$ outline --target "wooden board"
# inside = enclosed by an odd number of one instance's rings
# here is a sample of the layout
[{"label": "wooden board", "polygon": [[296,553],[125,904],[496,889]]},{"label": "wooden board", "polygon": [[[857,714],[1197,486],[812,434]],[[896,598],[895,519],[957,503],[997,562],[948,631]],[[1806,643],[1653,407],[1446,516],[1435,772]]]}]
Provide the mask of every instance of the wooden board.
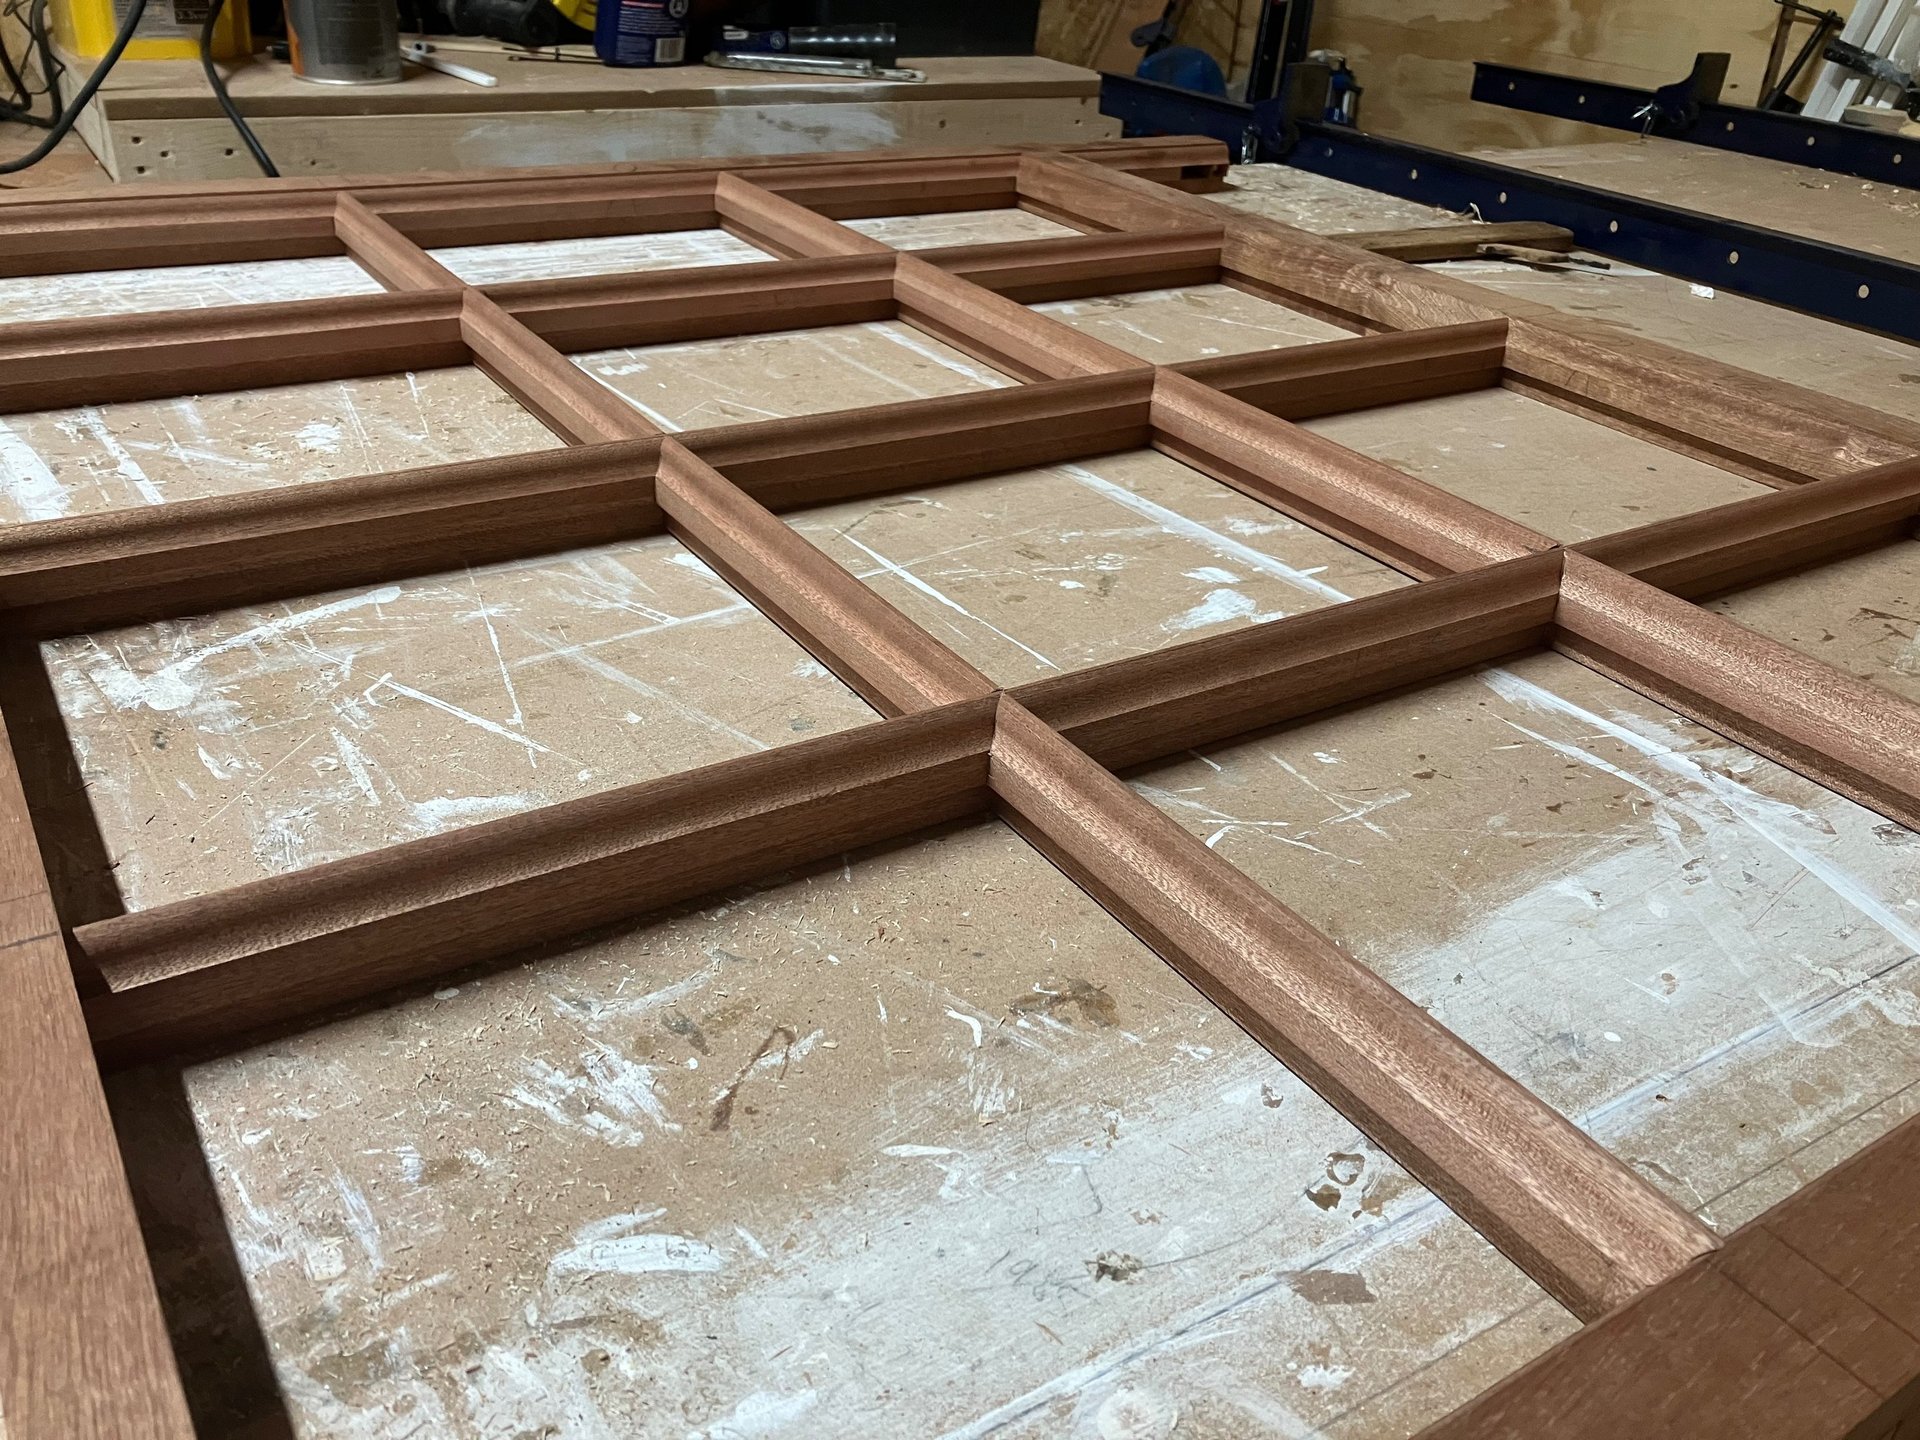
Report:
[{"label": "wooden board", "polygon": [[[510,58],[508,47],[480,45],[448,56],[497,77],[498,85],[483,88],[436,72],[411,69],[398,86],[320,87],[297,81],[286,65],[259,58],[233,68],[228,87],[283,175],[303,175],[678,159],[739,152],[775,155],[912,146],[1065,143],[1117,136],[1119,126],[1099,114],[1094,73],[1039,57],[953,57],[911,62],[928,73],[925,83],[833,81],[700,66],[632,69]],[[110,175],[123,182],[245,177],[258,173],[192,62],[153,61],[115,71],[84,115],[79,129]]]},{"label": "wooden board", "polygon": [[[104,1062],[160,1061],[113,1084],[199,1424],[373,1434],[397,1421],[460,1434],[585,1420],[607,1432],[800,1426],[830,1412],[880,1434],[909,1414],[1001,1428],[1412,1430],[1593,1317],[1688,1284],[1727,1230],[1900,1116],[1913,1065],[1900,1016],[1920,729],[1906,700],[1691,602],[1705,581],[1753,583],[1897,534],[1920,512],[1915,426],[1184,196],[1126,173],[1124,149],[1094,160],[1031,153],[361,189],[266,187],[210,250],[187,195],[5,211],[12,253],[53,269],[75,224],[146,267],[351,259],[397,293],[9,326],[8,424],[75,452],[13,487],[48,512],[0,531],[0,607],[29,636],[5,700],[82,1005]],[[504,427],[532,458],[414,453],[476,436],[399,413],[373,474],[330,479],[324,456],[280,455],[278,497],[165,469],[119,407],[171,406],[169,424],[272,385],[338,385],[351,421],[397,366],[483,378],[547,428]],[[897,251],[859,220],[975,208],[1030,214],[1071,230]],[[1516,486],[1532,442],[1610,481],[1615,503],[1555,508]],[[1578,1017],[1523,962],[1561,939],[1613,985],[1612,1009]],[[1466,415],[1423,454],[1336,432],[1393,405]],[[465,285],[426,248],[520,240],[527,276]],[[698,264],[634,271],[634,244],[603,211],[608,187]],[[1005,1334],[990,1362],[936,1379],[911,1357]],[[1260,1362],[1223,1375],[1210,1350],[1252,1329]],[[1665,865],[1642,910],[1598,907]],[[1521,451],[1501,485],[1477,489],[1497,445]]]}]

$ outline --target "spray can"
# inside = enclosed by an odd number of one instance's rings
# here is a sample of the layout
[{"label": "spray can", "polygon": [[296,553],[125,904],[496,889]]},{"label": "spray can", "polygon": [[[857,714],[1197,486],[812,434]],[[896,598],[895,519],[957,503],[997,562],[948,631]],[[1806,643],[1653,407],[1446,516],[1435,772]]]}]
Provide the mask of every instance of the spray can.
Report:
[{"label": "spray can", "polygon": [[392,0],[284,0],[293,72],[298,79],[323,84],[392,84],[402,79],[397,10]]},{"label": "spray can", "polygon": [[685,63],[687,22],[690,0],[598,0],[594,28],[594,48],[603,63],[614,66],[665,66]]}]

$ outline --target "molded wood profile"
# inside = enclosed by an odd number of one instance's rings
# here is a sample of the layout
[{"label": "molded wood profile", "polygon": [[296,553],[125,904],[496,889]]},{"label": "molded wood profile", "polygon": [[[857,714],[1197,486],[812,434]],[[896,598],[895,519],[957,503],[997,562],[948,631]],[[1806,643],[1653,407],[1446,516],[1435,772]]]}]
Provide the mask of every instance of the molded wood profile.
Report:
[{"label": "molded wood profile", "polygon": [[722,223],[731,233],[777,256],[792,258],[890,253],[893,247],[845,226],[774,191],[759,186],[737,175],[723,173],[716,178],[715,199]]},{"label": "molded wood profile", "polygon": [[1116,375],[1104,375],[938,397],[864,409],[713,428],[684,437],[685,446],[771,510],[786,510],[1145,447],[1149,440],[1149,407],[1154,372],[1143,368]]},{"label": "molded wood profile", "polygon": [[1556,547],[1554,541],[1432,485],[1210,389],[1184,375],[1164,369],[1156,374],[1152,410],[1155,448],[1416,578],[1451,573]]},{"label": "molded wood profile", "polygon": [[6,1182],[6,1202],[0,1205],[0,1403],[9,1440],[189,1440],[193,1434],[142,1238],[4,723],[0,723],[0,1005],[0,1175]]},{"label": "molded wood profile", "polygon": [[551,346],[567,351],[674,342],[890,319],[899,312],[892,292],[896,253],[884,253],[767,263],[761,262],[649,272],[512,282],[481,287],[483,293]]},{"label": "molded wood profile", "polygon": [[345,190],[417,245],[433,247],[507,243],[712,228],[720,224],[715,195],[716,168],[687,172],[609,176],[525,174],[518,180],[428,184],[406,187]]},{"label": "molded wood profile", "polygon": [[38,636],[108,628],[472,564],[489,563],[661,531],[665,524],[651,484],[660,449],[658,440],[641,440],[421,468],[0,527],[0,631]]},{"label": "molded wood profile", "polygon": [[767,751],[79,927],[74,942],[106,979],[110,992],[87,1003],[87,1016],[102,1060],[114,1065],[217,1041],[678,902],[984,810],[995,701],[984,698]]},{"label": "molded wood profile", "polygon": [[1113,233],[915,250],[916,258],[970,283],[1024,303],[1207,284],[1220,280],[1220,248],[1217,239],[1199,231]]},{"label": "molded wood profile", "polygon": [[1502,319],[1418,331],[1398,332],[1189,361],[1165,367],[1288,422],[1499,386],[1504,366],[1506,320]]},{"label": "molded wood profile", "polygon": [[1140,369],[1146,362],[1057,320],[1030,310],[1016,301],[970,284],[904,252],[898,256],[894,285],[902,317],[937,338],[1022,379],[1055,379]]},{"label": "molded wood profile", "polygon": [[1920,1177],[1920,1120],[1910,1119],[1733,1234],[1721,1248],[1561,1343],[1421,1433],[1421,1440],[1611,1440],[1621,1435],[1717,1440],[1778,1436],[1806,1440],[1872,1440],[1909,1435],[1920,1407],[1920,1209],[1912,1202]]},{"label": "molded wood profile", "polygon": [[461,338],[459,294],[421,291],[246,306],[83,318],[0,326],[0,411],[11,412],[236,390],[462,364],[469,359]]},{"label": "molded wood profile", "polygon": [[[0,212],[0,275],[52,274],[150,266],[303,257],[342,253],[334,228],[334,202],[331,193],[263,194],[248,185],[223,196],[217,207],[198,199],[153,196],[137,186],[124,196],[109,188],[80,198],[44,191],[34,206]],[[100,205],[106,196],[114,196],[118,204]]]},{"label": "molded wood profile", "polygon": [[772,513],[678,443],[664,445],[656,491],[676,535],[874,706],[888,715],[921,710],[987,694],[994,688],[985,676],[895,610],[874,591],[803,538]]},{"label": "molded wood profile", "polygon": [[1920,426],[1826,395],[1643,340],[1574,316],[1515,317],[1509,336],[1509,387],[1775,486],[1827,479],[1920,455]]},{"label": "molded wood profile", "polygon": [[1144,181],[1137,185],[1116,184],[1117,176],[1093,163],[1067,155],[1030,153],[1022,157],[1018,174],[1018,188],[1022,207],[1078,228],[1092,230],[1193,230],[1216,238],[1224,235],[1225,213],[1220,207],[1174,189]]},{"label": "molded wood profile", "polygon": [[1210,999],[1576,1314],[1592,1319],[1678,1271],[1716,1244],[1712,1233],[1397,991],[1006,695],[1001,696],[989,780],[1008,820]]},{"label": "molded wood profile", "polygon": [[1920,511],[1920,460],[1900,462],[1734,502],[1581,543],[1570,548],[1676,595],[1695,599],[1773,578],[1895,540],[1907,535]]},{"label": "molded wood profile", "polygon": [[1408,586],[1019,686],[1007,693],[1099,762],[1116,769],[1156,760],[1477,665],[1543,648],[1551,641],[1560,584],[1561,552],[1551,550],[1460,575]]},{"label": "molded wood profile", "polygon": [[351,194],[343,194],[336,199],[335,233],[350,255],[389,290],[433,290],[461,288],[461,281]]},{"label": "molded wood profile", "polygon": [[[1242,215],[1229,215],[1223,245],[1223,262],[1244,287],[1312,313],[1336,317],[1361,328],[1414,329],[1457,324],[1546,309],[1531,302],[1511,302],[1496,292],[1366,251],[1356,246],[1275,222]],[[1115,184],[1131,184],[1131,177],[1120,176]]]},{"label": "molded wood profile", "polygon": [[661,433],[635,407],[555,350],[479,290],[461,291],[460,332],[476,364],[556,434],[575,444],[647,437]]},{"label": "molded wood profile", "polygon": [[1016,202],[1019,156],[1012,149],[952,153],[924,152],[916,157],[897,151],[870,152],[867,162],[851,166],[830,155],[793,157],[779,166],[727,167],[751,178],[755,184],[830,218],[845,219],[1011,207]]},{"label": "molded wood profile", "polygon": [[1560,650],[1706,726],[1912,829],[1920,829],[1920,709],[1880,688],[1577,553],[1567,553],[1557,617]]}]

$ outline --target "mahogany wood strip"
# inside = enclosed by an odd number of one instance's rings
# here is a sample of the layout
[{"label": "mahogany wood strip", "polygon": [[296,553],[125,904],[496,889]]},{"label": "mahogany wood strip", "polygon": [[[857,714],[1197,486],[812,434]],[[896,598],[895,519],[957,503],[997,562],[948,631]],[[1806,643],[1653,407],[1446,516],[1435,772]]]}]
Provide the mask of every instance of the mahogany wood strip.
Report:
[{"label": "mahogany wood strip", "polygon": [[713,891],[983,810],[994,700],[985,698],[744,756],[735,760],[461,829],[79,927],[74,941],[111,988],[85,1007],[97,1050],[110,1065],[216,1041]]},{"label": "mahogany wood strip", "polygon": [[1920,1207],[1912,1202],[1920,1176],[1920,1121],[1911,1119],[1730,1236],[1722,1248],[1562,1343],[1423,1432],[1421,1440],[1609,1440],[1620,1435],[1717,1440],[1789,1435],[1799,1440],[1870,1440],[1909,1435],[1920,1412]]},{"label": "mahogany wood strip", "polygon": [[38,636],[114,627],[472,564],[488,563],[661,531],[665,521],[652,492],[660,442],[641,440],[460,463],[0,527],[0,630]]},{"label": "mahogany wood strip", "polygon": [[1585,542],[1571,548],[1677,595],[1695,599],[1768,579],[1900,538],[1911,532],[1913,519],[1920,514],[1920,461],[1904,461],[1738,501]]},{"label": "mahogany wood strip", "polygon": [[1136,186],[1114,185],[1114,175],[1093,163],[1070,156],[1032,153],[1022,157],[1017,178],[1022,206],[1084,229],[1121,230],[1189,229],[1215,236],[1224,234],[1225,214],[1219,207],[1149,181]]},{"label": "mahogany wood strip", "polygon": [[779,518],[676,442],[664,445],[656,491],[677,535],[882,713],[896,714],[950,704],[989,693],[995,687],[977,670],[904,617],[873,590],[804,539]]},{"label": "mahogany wood strip", "polygon": [[756,184],[830,218],[843,219],[1009,207],[1016,203],[1019,156],[1010,149],[943,156],[930,153],[918,159],[893,151],[858,167],[837,163],[828,155],[796,157],[787,165],[743,171]]},{"label": "mahogany wood strip", "polygon": [[570,351],[642,345],[891,319],[899,312],[893,296],[894,252],[889,253],[621,274],[512,282],[481,287],[490,299],[555,348]]},{"label": "mahogany wood strip", "polygon": [[1220,249],[1217,239],[1202,232],[1177,230],[1140,233],[1113,233],[925,249],[914,252],[917,258],[965,281],[1024,303],[1207,284],[1220,279]]},{"label": "mahogany wood strip", "polygon": [[[1420,328],[1509,316],[1508,385],[1518,391],[1775,485],[1824,478],[1920,454],[1920,425],[1628,334],[1617,327],[1569,315],[1393,260],[1361,253],[1351,244],[1248,216],[1228,216],[1222,264],[1240,282],[1312,312],[1388,329]],[[1109,183],[1134,191],[1151,183],[1121,173]]]},{"label": "mahogany wood strip", "polygon": [[1561,553],[1553,551],[1382,593],[1019,686],[1007,693],[1079,747],[1112,769],[1144,763],[1487,662],[1542,648],[1550,642],[1560,583]]},{"label": "mahogany wood strip", "polygon": [[1548,321],[1515,317],[1509,336],[1508,363],[1511,387],[1776,486],[1837,477],[1854,470],[1920,456],[1920,426],[1839,399],[1621,334],[1614,328],[1567,315]]},{"label": "mahogany wood strip", "polygon": [[1567,553],[1557,620],[1560,630],[1558,648],[1690,718],[1913,829],[1920,829],[1920,709],[1889,692],[1582,555]]},{"label": "mahogany wood strip", "polygon": [[1166,367],[1206,386],[1289,421],[1497,387],[1503,373],[1506,321],[1500,319],[1414,331],[1398,332],[1189,361]]},{"label": "mahogany wood strip", "polygon": [[682,443],[770,509],[783,510],[1140,448],[1148,444],[1153,371],[1139,368],[1122,375],[1092,376],[834,413],[714,428],[686,437]]},{"label": "mahogany wood strip", "polygon": [[989,783],[1014,825],[1233,1019],[1574,1312],[1591,1319],[1676,1272],[1716,1243],[1712,1233],[1397,991],[1008,696],[1002,696],[992,749]]},{"label": "mahogany wood strip", "polygon": [[1503,244],[1564,253],[1576,248],[1571,230],[1542,222],[1519,221],[1408,228],[1393,230],[1342,232],[1327,237],[1385,257],[1412,263],[1475,258],[1484,244]]},{"label": "mahogany wood strip", "polygon": [[462,291],[461,334],[476,363],[552,431],[574,444],[655,436],[661,432],[622,397],[556,351],[479,290]]},{"label": "mahogany wood strip", "polygon": [[812,209],[736,175],[723,173],[716,178],[715,200],[722,222],[730,232],[776,255],[789,258],[890,253],[892,248],[883,242],[846,227]]},{"label": "mahogany wood strip", "polygon": [[[1292,306],[1370,327],[1401,330],[1464,323],[1520,313],[1545,312],[1546,306],[1513,300],[1485,288],[1365,251],[1356,246],[1274,222],[1236,214],[1227,219],[1223,248],[1223,264],[1257,290]],[[1114,183],[1126,183],[1131,177],[1119,176]]]},{"label": "mahogany wood strip", "polygon": [[1140,369],[1142,360],[1049,316],[1042,315],[1009,298],[971,284],[909,254],[901,253],[896,260],[895,293],[902,317],[928,333],[1004,371],[1025,379],[1055,379]]},{"label": "mahogany wood strip", "polygon": [[367,189],[350,193],[416,244],[432,247],[516,243],[624,234],[645,234],[716,227],[721,223],[715,196],[715,171],[611,176],[580,176],[541,170],[509,183],[472,181],[405,189]]},{"label": "mahogany wood strip", "polygon": [[[342,249],[334,228],[334,198],[330,192],[264,194],[250,183],[224,194],[214,206],[199,197],[158,197],[139,187],[38,192],[34,206],[0,212],[0,275],[52,274],[106,269],[340,254]],[[117,203],[101,205],[108,196]]]},{"label": "mahogany wood strip", "polygon": [[187,1440],[193,1434],[142,1238],[4,723],[0,721],[0,1176],[6,1191],[0,1210],[0,1403],[9,1440]]},{"label": "mahogany wood strip", "polygon": [[422,291],[234,307],[57,320],[0,327],[0,411],[12,412],[245,389],[461,364],[469,358],[461,340],[459,295]]},{"label": "mahogany wood strip", "polygon": [[1173,370],[1158,371],[1153,394],[1154,447],[1417,578],[1444,574],[1555,547],[1554,541],[1432,485],[1214,391]]},{"label": "mahogany wood strip", "polygon": [[437,290],[461,288],[462,282],[385,220],[375,214],[351,194],[342,194],[337,199],[334,220],[336,234],[349,253],[389,290]]}]

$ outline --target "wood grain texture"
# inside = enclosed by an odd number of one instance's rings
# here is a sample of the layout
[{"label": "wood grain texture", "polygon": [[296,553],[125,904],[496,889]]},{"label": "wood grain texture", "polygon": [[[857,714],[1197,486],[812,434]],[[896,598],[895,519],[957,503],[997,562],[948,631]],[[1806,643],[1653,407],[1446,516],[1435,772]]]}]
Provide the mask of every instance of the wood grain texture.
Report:
[{"label": "wood grain texture", "polygon": [[479,290],[461,291],[460,333],[477,365],[559,436],[575,444],[649,437],[661,433],[637,409],[556,351]]},{"label": "wood grain texture", "polygon": [[1590,1319],[1675,1273],[1716,1243],[1710,1232],[1368,969],[1006,695],[1000,698],[989,781],[1009,820],[1211,1000],[1575,1313]]},{"label": "wood grain texture", "polygon": [[1215,391],[1169,369],[1156,374],[1152,411],[1155,447],[1261,501],[1414,576],[1426,578],[1554,548],[1554,541],[1432,485]]},{"label": "wood grain texture", "polygon": [[1504,319],[1213,357],[1179,363],[1166,368],[1285,420],[1292,421],[1499,386],[1503,372],[1506,326]]},{"label": "wood grain texture", "polygon": [[1175,230],[1138,233],[1115,233],[922,249],[917,258],[967,282],[1025,303],[1213,283],[1220,279],[1220,247],[1217,239],[1202,232]]},{"label": "wood grain texture", "polygon": [[995,688],[981,673],[904,617],[882,597],[813,546],[771,512],[676,442],[664,445],[656,492],[676,535],[882,713],[896,714],[941,706],[989,694]]},{"label": "wood grain texture", "polygon": [[938,397],[861,410],[712,428],[684,438],[686,447],[770,509],[783,510],[1144,447],[1148,443],[1153,371],[1136,369],[1129,372]]},{"label": "wood grain texture", "polygon": [[1559,648],[1651,698],[1912,829],[1920,829],[1920,709],[1889,692],[1582,555],[1567,554],[1558,609]]},{"label": "wood grain texture", "polygon": [[418,840],[78,928],[74,942],[107,980],[111,993],[89,1001],[86,1014],[102,1059],[113,1064],[211,1042],[709,892],[983,810],[994,701],[981,699],[865,727]]},{"label": "wood grain texture", "polygon": [[1513,388],[1775,486],[1828,478],[1920,455],[1920,426],[1849,402],[1624,335],[1613,327],[1564,315],[1550,322],[1516,316],[1509,334],[1508,367]]},{"label": "wood grain texture", "polygon": [[737,175],[724,173],[716,177],[715,203],[723,225],[733,233],[771,253],[789,258],[885,253],[892,247],[845,226],[776,192],[761,187]]},{"label": "wood grain texture", "polygon": [[1186,229],[1216,237],[1224,234],[1227,222],[1218,206],[1148,180],[1132,186],[1111,183],[1118,177],[1089,160],[1058,152],[1023,156],[1018,173],[1018,188],[1023,204],[1037,212],[1087,230],[1151,230]]},{"label": "wood grain texture", "polygon": [[37,636],[116,627],[473,564],[490,563],[662,531],[665,521],[652,492],[660,442],[640,440],[445,465],[0,527],[0,629]]},{"label": "wood grain texture", "polygon": [[898,256],[894,285],[901,315],[936,338],[1022,379],[1058,379],[1140,369],[1145,362],[1051,317],[1031,311],[1017,301],[973,285],[910,254]]},{"label": "wood grain texture", "polygon": [[1117,769],[1137,765],[1447,674],[1461,668],[1540,648],[1549,642],[1560,584],[1561,552],[1548,551],[1456,576],[1389,591],[1016,687],[1008,694],[1101,763]]},{"label": "wood grain texture", "polygon": [[329,298],[262,305],[81,318],[0,326],[0,412],[25,411],[247,389],[463,364],[469,358],[461,339],[461,297],[456,293],[425,292]]},{"label": "wood grain texture", "polygon": [[343,194],[337,198],[334,219],[336,235],[348,252],[390,291],[459,289],[462,282],[421,248],[351,194]]},{"label": "wood grain texture", "polygon": [[[52,274],[115,268],[340,254],[342,248],[334,230],[334,193],[318,190],[273,193],[248,186],[229,188],[214,206],[197,196],[158,196],[136,190],[123,194],[113,190],[6,192],[1,201],[32,194],[33,203],[5,212],[0,221],[0,275]],[[104,197],[115,197],[109,206],[98,203]]]},{"label": "wood grain texture", "polygon": [[1920,509],[1920,461],[1901,461],[1708,509],[1585,542],[1573,547],[1589,557],[1685,598],[1701,598],[1732,588],[1753,584],[1898,539],[1909,532]]},{"label": "wood grain texture", "polygon": [[1583,1440],[1629,1434],[1657,1439],[1738,1440],[1761,1435],[1811,1440],[1876,1440],[1911,1435],[1920,1411],[1920,1210],[1912,1200],[1920,1166],[1920,1121],[1910,1120],[1729,1237],[1724,1247],[1583,1330],[1422,1433],[1422,1440],[1524,1440],[1544,1435]]},{"label": "wood grain texture", "polygon": [[0,1196],[0,1411],[9,1440],[185,1440],[193,1434],[141,1235],[4,723],[0,722]]},{"label": "wood grain texture", "polygon": [[892,318],[899,312],[892,293],[896,254],[888,253],[789,261],[771,265],[761,262],[626,274],[508,282],[481,287],[490,299],[553,347],[569,352],[868,322]]}]

